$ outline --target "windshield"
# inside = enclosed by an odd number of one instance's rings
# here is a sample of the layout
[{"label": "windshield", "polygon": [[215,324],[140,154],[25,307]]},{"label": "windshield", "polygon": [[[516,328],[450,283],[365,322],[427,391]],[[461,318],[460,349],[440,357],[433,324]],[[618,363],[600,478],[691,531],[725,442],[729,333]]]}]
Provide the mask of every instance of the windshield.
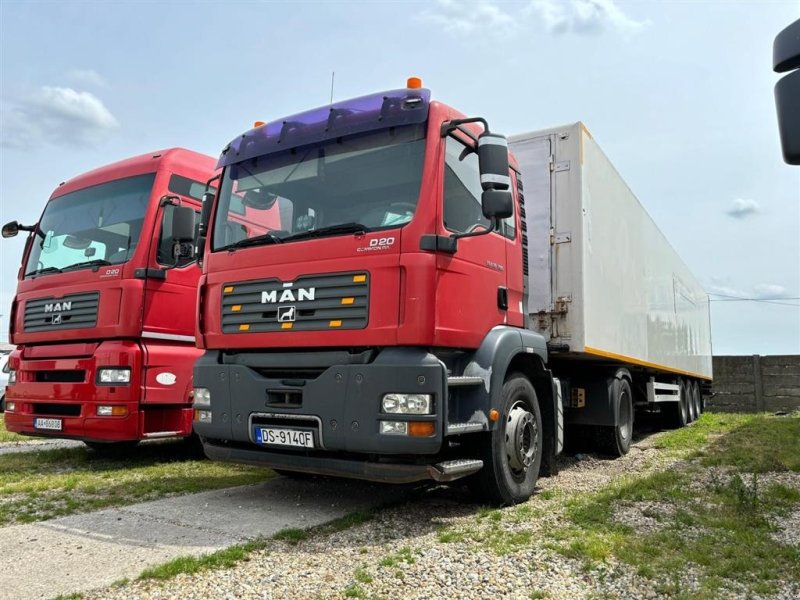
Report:
[{"label": "windshield", "polygon": [[314,237],[371,231],[401,226],[410,221],[416,209],[421,182],[424,153],[425,125],[421,124],[381,130],[365,134],[339,138],[322,143],[258,157],[228,166],[224,172],[214,226],[212,250],[217,250],[239,246],[278,243]]},{"label": "windshield", "polygon": [[41,273],[60,272],[65,269],[74,269],[96,265],[110,265],[124,263],[132,256],[138,241],[155,175],[155,173],[122,179],[76,191],[57,198],[48,202],[33,241],[31,251],[24,271],[26,277]]}]

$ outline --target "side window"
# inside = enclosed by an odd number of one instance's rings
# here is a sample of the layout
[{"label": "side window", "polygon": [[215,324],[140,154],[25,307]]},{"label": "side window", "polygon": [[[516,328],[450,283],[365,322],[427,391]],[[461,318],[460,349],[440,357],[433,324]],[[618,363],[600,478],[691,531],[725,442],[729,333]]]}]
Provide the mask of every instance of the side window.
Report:
[{"label": "side window", "polygon": [[482,186],[481,188],[477,153],[471,152],[461,158],[466,146],[449,136],[446,140],[446,149],[444,183],[444,226],[450,231],[462,233],[471,231],[479,225],[488,227],[489,221],[483,216],[481,204]]},{"label": "side window", "polygon": [[[164,207],[158,246],[157,253],[157,262],[162,265],[169,266],[184,266],[194,261],[194,258],[187,257],[183,258],[176,264],[173,254],[174,240],[168,233],[172,231],[172,223],[175,207],[174,205],[169,204]],[[195,227],[199,223],[200,217],[199,211],[195,211]]]}]

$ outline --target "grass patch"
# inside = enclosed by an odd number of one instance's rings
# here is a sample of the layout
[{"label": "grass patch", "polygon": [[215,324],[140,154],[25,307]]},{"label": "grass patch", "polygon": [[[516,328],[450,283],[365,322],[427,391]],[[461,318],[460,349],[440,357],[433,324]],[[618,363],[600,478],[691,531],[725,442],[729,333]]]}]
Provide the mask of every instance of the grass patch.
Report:
[{"label": "grass patch", "polygon": [[147,444],[130,451],[126,457],[105,457],[84,448],[73,448],[0,455],[0,525],[38,521],[71,514],[136,503],[181,494],[191,493],[265,481],[274,476],[270,470],[195,459],[186,445],[180,442],[169,442],[157,444]]},{"label": "grass patch", "polygon": [[800,416],[778,417],[767,415],[758,415],[752,417],[736,429],[714,441],[709,447],[702,459],[702,463],[707,466],[720,466],[733,467],[743,472],[754,472],[758,473],[788,471],[800,472]]},{"label": "grass patch", "polygon": [[396,553],[387,556],[380,560],[379,566],[384,567],[396,567],[403,563],[410,564],[414,564],[416,560],[410,547],[406,546]]},{"label": "grass patch", "polygon": [[[685,443],[684,450],[696,458],[682,468],[622,479],[587,497],[579,496],[567,502],[566,514],[572,525],[556,532],[550,547],[567,556],[582,560],[588,565],[613,556],[634,566],[640,575],[654,580],[662,593],[677,597],[690,592],[681,588],[680,578],[670,576],[694,568],[700,576],[700,590],[691,593],[692,597],[713,597],[724,593],[726,582],[736,581],[753,594],[775,593],[783,580],[800,581],[800,549],[780,544],[773,539],[772,517],[784,514],[800,505],[800,491],[778,483],[765,485],[763,473],[773,471],[800,470],[800,418],[788,417],[778,418],[761,415],[711,415],[705,414],[696,433],[690,427],[661,438],[665,448],[678,448]],[[642,502],[655,503],[651,513],[641,513],[656,520],[658,527],[637,531],[614,520],[614,509],[637,507]],[[707,466],[726,466],[726,471],[706,471]]]},{"label": "grass patch", "polygon": [[14,433],[7,430],[5,426],[4,419],[4,415],[0,413],[0,443],[7,442],[16,442],[30,440],[31,438]]},{"label": "grass patch", "polygon": [[273,539],[275,540],[287,542],[294,545],[306,540],[309,536],[309,531],[304,529],[294,528],[288,528],[277,532],[273,535]]},{"label": "grass patch", "polygon": [[258,539],[239,545],[234,546],[212,553],[195,557],[180,557],[166,563],[144,570],[138,579],[143,580],[149,579],[164,580],[172,578],[181,573],[191,574],[206,570],[232,567],[239,562],[247,559],[252,552],[265,548],[268,543],[264,540]]},{"label": "grass patch", "polygon": [[660,435],[655,442],[655,447],[666,451],[669,456],[689,456],[693,455],[708,445],[711,440],[729,432],[748,422],[754,416],[735,413],[710,413],[706,412],[695,422],[691,426],[673,430]]}]

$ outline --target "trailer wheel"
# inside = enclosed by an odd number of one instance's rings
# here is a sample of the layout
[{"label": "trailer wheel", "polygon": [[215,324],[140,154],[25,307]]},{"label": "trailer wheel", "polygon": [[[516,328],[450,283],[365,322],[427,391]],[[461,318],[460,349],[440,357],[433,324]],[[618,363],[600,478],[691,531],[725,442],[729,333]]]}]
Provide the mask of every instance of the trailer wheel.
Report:
[{"label": "trailer wheel", "polygon": [[701,415],[703,411],[702,400],[702,396],[700,391],[698,381],[693,381],[689,384],[691,387],[691,393],[692,403],[694,411],[694,419],[696,420]]},{"label": "trailer wheel", "polygon": [[511,505],[525,501],[533,494],[541,465],[543,446],[542,420],[537,398],[533,385],[525,376],[516,373],[509,376],[503,386],[502,397],[501,418],[496,429],[483,437],[479,451],[484,463],[483,468],[470,479],[469,484],[474,495],[490,504]]},{"label": "trailer wheel", "polygon": [[664,426],[671,428],[679,428],[685,426],[689,421],[689,400],[687,390],[687,385],[685,380],[680,380],[680,400],[676,402],[671,402],[663,404],[661,408],[662,414],[664,418]]},{"label": "trailer wheel", "polygon": [[697,388],[695,382],[686,379],[686,386],[688,401],[689,419],[690,423],[696,421],[699,416],[699,409],[697,399]]},{"label": "trailer wheel", "polygon": [[627,380],[615,378],[609,388],[609,392],[613,409],[618,416],[618,424],[610,427],[606,426],[596,428],[596,440],[600,451],[611,456],[623,456],[628,453],[632,439],[634,414],[631,385]]}]

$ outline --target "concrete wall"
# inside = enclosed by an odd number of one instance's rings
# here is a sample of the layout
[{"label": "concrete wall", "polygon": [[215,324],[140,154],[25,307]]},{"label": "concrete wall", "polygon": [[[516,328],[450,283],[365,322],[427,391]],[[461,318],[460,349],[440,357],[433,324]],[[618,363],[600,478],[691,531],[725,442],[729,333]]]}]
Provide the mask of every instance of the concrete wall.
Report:
[{"label": "concrete wall", "polygon": [[725,411],[767,411],[771,412],[800,410],[800,355],[768,356],[713,356],[714,379],[713,384],[714,396],[707,401],[708,410]]}]

